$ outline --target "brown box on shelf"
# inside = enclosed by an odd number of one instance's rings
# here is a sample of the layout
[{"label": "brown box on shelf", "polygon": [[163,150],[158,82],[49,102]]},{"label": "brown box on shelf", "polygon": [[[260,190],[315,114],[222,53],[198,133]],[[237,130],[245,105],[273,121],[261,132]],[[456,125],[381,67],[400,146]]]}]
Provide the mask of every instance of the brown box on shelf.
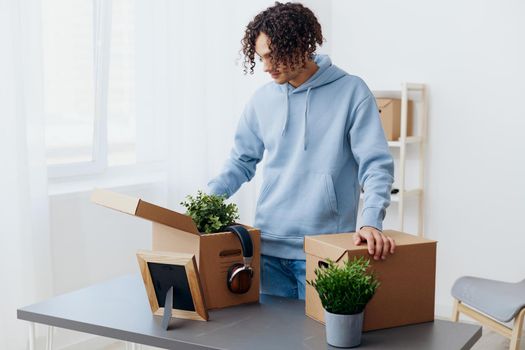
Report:
[{"label": "brown box on shelf", "polygon": [[227,272],[230,266],[236,263],[242,263],[241,245],[239,240],[233,233],[227,232],[208,234],[199,233],[195,224],[189,216],[147,202],[140,199],[106,190],[96,189],[92,194],[91,199],[94,203],[132,215],[152,221],[152,250],[194,254],[195,256],[203,289],[205,302],[208,309],[222,308],[246,303],[259,302],[260,231],[246,225],[252,239],[253,245],[253,259],[251,265],[254,271],[253,279],[250,290],[244,294],[234,294],[227,288]]},{"label": "brown box on shelf", "polygon": [[[437,242],[416,236],[389,230],[384,232],[396,240],[396,249],[394,254],[388,256],[386,260],[375,261],[371,257],[371,268],[379,280],[381,284],[376,293],[365,309],[363,330],[367,331],[425,322],[434,320],[436,249]],[[322,265],[328,258],[342,265],[347,260],[362,256],[369,257],[366,244],[357,246],[353,242],[353,233],[340,233],[305,237],[304,247],[306,254],[306,281],[315,280],[315,269]],[[324,324],[324,311],[316,289],[307,283],[306,288],[306,315]]]},{"label": "brown box on shelf", "polygon": [[[385,133],[385,135],[388,141],[398,141],[401,133],[401,99],[385,98],[376,98],[377,107],[378,107],[381,120]],[[407,136],[413,136],[413,103],[409,99],[407,107]]]}]

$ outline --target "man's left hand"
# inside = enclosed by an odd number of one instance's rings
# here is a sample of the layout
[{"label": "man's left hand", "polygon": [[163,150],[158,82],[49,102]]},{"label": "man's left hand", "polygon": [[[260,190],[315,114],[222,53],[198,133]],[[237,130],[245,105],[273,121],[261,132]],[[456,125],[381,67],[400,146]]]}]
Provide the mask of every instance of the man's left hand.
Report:
[{"label": "man's left hand", "polygon": [[394,239],[385,235],[379,230],[373,227],[367,226],[363,226],[359,231],[355,233],[354,238],[354,242],[357,246],[366,241],[367,242],[368,250],[369,254],[374,256],[374,260],[386,259],[387,253],[394,254],[395,248],[395,243]]}]

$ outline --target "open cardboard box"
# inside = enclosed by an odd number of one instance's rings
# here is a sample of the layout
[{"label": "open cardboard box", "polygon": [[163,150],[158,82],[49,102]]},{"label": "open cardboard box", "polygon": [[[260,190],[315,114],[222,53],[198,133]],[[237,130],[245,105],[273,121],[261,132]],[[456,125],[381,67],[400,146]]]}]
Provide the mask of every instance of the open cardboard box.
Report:
[{"label": "open cardboard box", "polygon": [[[396,249],[394,254],[388,256],[386,260],[375,261],[370,257],[372,270],[379,280],[381,284],[376,293],[365,309],[363,330],[368,331],[430,321],[434,321],[435,276],[436,262],[436,248],[437,242],[420,237],[395,231],[384,232],[396,240]],[[315,268],[321,266],[328,258],[342,265],[347,260],[362,256],[369,256],[366,244],[356,246],[353,242],[353,233],[343,233],[313,236],[306,236],[304,246],[306,254],[306,277],[308,281],[315,280]],[[324,324],[324,311],[319,297],[315,288],[306,284],[306,315]]]},{"label": "open cardboard box", "polygon": [[241,245],[239,239],[231,232],[204,234],[199,233],[195,224],[189,216],[152,204],[140,199],[102,189],[96,189],[92,194],[91,199],[94,203],[151,221],[153,225],[152,230],[152,250],[194,254],[195,256],[202,285],[207,309],[221,308],[259,301],[260,231],[254,228],[244,225],[249,231],[253,244],[253,259],[251,264],[254,273],[250,290],[244,294],[235,294],[229,291],[226,283],[228,268],[236,263],[242,263]]}]

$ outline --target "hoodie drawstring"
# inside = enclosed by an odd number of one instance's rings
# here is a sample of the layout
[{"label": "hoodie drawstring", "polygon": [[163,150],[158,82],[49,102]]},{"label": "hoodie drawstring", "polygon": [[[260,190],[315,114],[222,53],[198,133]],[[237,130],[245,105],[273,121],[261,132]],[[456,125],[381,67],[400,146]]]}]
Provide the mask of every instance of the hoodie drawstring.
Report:
[{"label": "hoodie drawstring", "polygon": [[[310,94],[313,87],[309,87],[306,93],[306,97],[304,115],[304,120],[303,143],[303,149],[306,150],[308,143],[308,138],[307,127],[309,110],[310,98]],[[284,136],[287,130],[289,122],[289,93],[286,89],[285,98],[286,96],[285,111],[285,120],[282,129],[281,135]]]},{"label": "hoodie drawstring", "polygon": [[303,138],[304,150],[308,149],[307,148],[308,139],[307,128],[308,115],[309,109],[309,104],[311,88],[310,86],[307,90],[305,105],[304,122],[304,131]]},{"label": "hoodie drawstring", "polygon": [[288,126],[289,120],[289,95],[288,89],[286,89],[285,94],[286,99],[285,108],[285,119],[281,135],[284,136],[286,132]]}]

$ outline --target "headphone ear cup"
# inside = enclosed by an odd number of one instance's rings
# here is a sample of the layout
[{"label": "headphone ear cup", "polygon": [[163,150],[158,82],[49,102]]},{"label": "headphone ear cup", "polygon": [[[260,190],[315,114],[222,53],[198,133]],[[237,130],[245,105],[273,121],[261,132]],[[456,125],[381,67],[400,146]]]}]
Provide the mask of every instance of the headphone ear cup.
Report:
[{"label": "headphone ear cup", "polygon": [[233,265],[228,269],[227,280],[227,285],[229,290],[234,293],[238,293],[239,287],[238,277],[234,277],[232,280],[232,276],[233,276],[235,271],[243,267],[245,265],[237,263]]},{"label": "headphone ear cup", "polygon": [[236,263],[229,267],[227,275],[227,280],[230,281],[230,279],[236,269],[241,268],[245,265],[238,263]]},{"label": "headphone ear cup", "polygon": [[251,269],[246,269],[245,265],[241,264],[234,264],[228,269],[227,282],[228,289],[233,293],[240,294],[246,293],[250,289],[252,276],[253,273]]}]

